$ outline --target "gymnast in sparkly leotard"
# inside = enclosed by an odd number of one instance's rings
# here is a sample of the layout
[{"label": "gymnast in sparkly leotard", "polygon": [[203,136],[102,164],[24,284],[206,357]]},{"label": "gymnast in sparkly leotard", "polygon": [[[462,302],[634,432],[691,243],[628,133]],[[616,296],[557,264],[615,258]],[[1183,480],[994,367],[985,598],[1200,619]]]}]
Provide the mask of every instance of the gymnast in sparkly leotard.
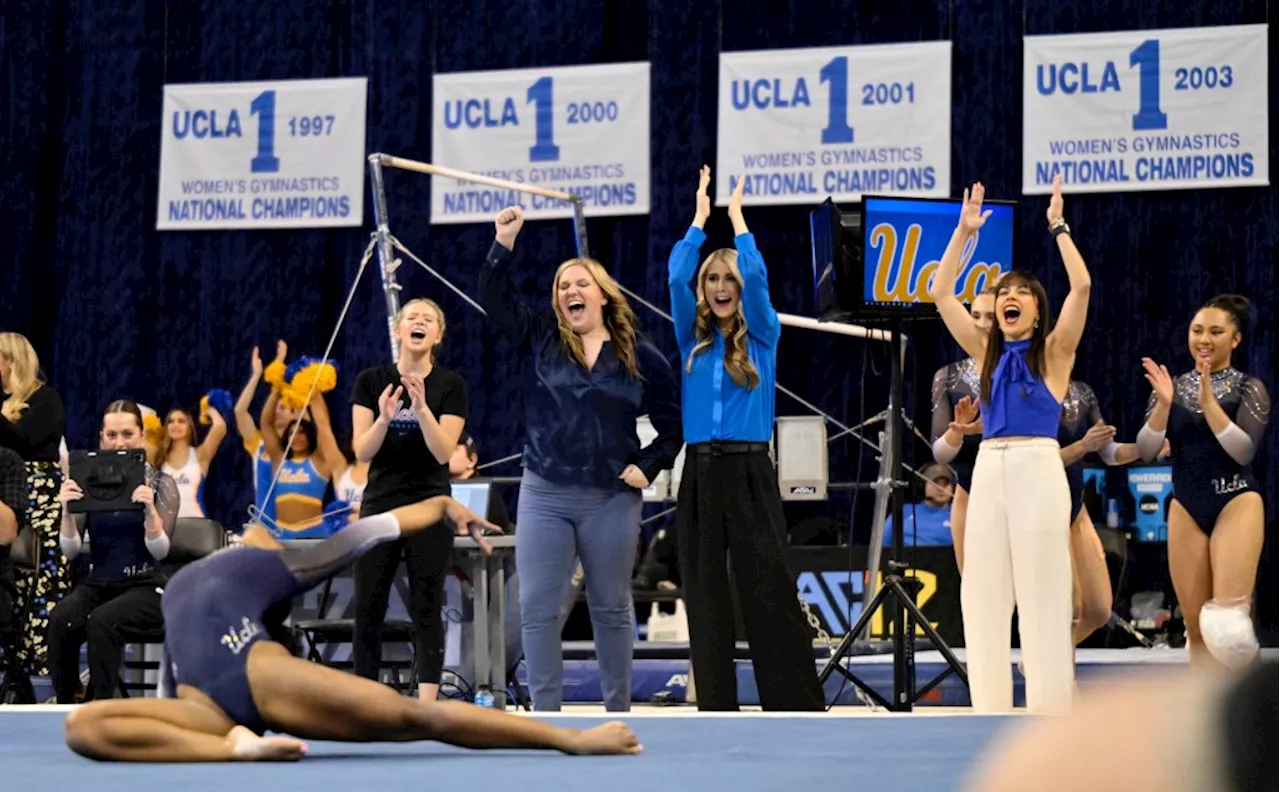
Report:
[{"label": "gymnast in sparkly leotard", "polygon": [[[980,383],[978,361],[972,356],[940,368],[934,375],[932,386],[932,417],[933,455],[936,462],[950,466],[955,474],[955,489],[951,503],[950,523],[954,549],[959,570],[963,572],[963,549],[968,497],[974,466],[982,436],[982,422],[978,408]],[[986,335],[995,322],[994,293],[995,284],[991,284],[975,297],[970,307],[970,314],[979,330]]]},{"label": "gymnast in sparkly leotard", "polygon": [[1270,400],[1263,382],[1232,367],[1233,352],[1244,343],[1252,307],[1247,299],[1237,295],[1221,295],[1209,301],[1194,316],[1189,329],[1188,343],[1196,368],[1174,379],[1165,367],[1144,357],[1145,375],[1153,390],[1144,426],[1137,439],[1144,459],[1151,460],[1167,436],[1172,452],[1173,501],[1168,513],[1168,554],[1172,580],[1186,624],[1188,648],[1193,662],[1244,665],[1256,658],[1257,644],[1250,616],[1250,606],[1263,542],[1264,504],[1250,466],[1269,422]]}]

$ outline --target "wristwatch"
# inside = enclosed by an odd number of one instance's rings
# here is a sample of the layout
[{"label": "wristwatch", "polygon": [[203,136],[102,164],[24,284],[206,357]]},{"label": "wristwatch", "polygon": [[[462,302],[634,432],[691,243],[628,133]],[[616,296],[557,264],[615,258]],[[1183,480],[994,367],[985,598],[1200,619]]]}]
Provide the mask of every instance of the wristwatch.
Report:
[{"label": "wristwatch", "polygon": [[1064,218],[1059,218],[1050,225],[1050,231],[1055,238],[1061,234],[1065,233],[1069,234],[1071,230]]}]

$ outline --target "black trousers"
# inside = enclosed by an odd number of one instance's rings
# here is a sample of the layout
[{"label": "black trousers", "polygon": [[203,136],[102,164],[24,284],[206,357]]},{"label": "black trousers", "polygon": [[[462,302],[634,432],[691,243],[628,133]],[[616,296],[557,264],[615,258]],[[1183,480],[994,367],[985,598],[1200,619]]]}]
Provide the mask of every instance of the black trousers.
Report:
[{"label": "black trousers", "polygon": [[50,614],[48,634],[48,660],[52,684],[59,704],[74,703],[80,680],[79,673],[80,648],[87,643],[87,656],[90,680],[85,700],[103,700],[113,698],[117,691],[125,646],[130,636],[164,630],[164,622],[161,607],[163,579],[149,578],[144,581],[98,581],[90,577],[78,585],[55,606]]},{"label": "black trousers", "polygon": [[809,628],[799,605],[795,580],[786,559],[785,523],[775,469],[767,452],[704,454],[695,445],[687,450],[677,507],[677,547],[689,624],[692,664],[699,710],[721,711],[738,709],[737,685],[734,670],[735,626],[731,581],[741,606],[762,707],[770,711],[821,711],[825,702],[818,682]]},{"label": "black trousers", "polygon": [[405,563],[409,581],[408,613],[413,624],[418,683],[439,684],[443,668],[445,633],[442,612],[445,579],[451,564],[454,533],[447,524],[441,523],[410,537],[374,547],[358,560],[354,568],[355,636],[352,653],[354,670],[357,675],[377,680],[381,662],[381,635],[396,571],[402,559]]}]

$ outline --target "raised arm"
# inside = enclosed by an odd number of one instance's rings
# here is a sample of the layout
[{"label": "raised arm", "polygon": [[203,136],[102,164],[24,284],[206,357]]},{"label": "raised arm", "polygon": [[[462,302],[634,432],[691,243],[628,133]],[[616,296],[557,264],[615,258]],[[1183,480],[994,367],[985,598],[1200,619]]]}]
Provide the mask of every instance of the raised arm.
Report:
[{"label": "raised arm", "polygon": [[741,301],[749,335],[769,347],[775,347],[780,337],[781,326],[778,315],[770,300],[767,271],[764,260],[755,243],[754,237],[749,231],[742,212],[742,202],[745,179],[739,178],[730,199],[728,213],[734,228],[735,244],[739,254],[738,267],[743,279]]},{"label": "raised arm", "polygon": [[251,357],[251,376],[239,395],[233,409],[235,423],[246,451],[253,454],[260,436],[257,427],[250,413],[251,403],[263,373],[263,365],[260,357],[259,348],[254,346]]},{"label": "raised arm", "polygon": [[710,214],[710,200],[706,192],[710,179],[710,168],[704,165],[700,172],[694,219],[684,236],[674,247],[670,255],[668,265],[668,281],[673,321],[677,343],[682,359],[689,354],[694,344],[694,328],[696,317],[696,288],[692,283],[697,271],[701,247],[707,238],[703,228]]},{"label": "raised arm", "polygon": [[502,210],[495,218],[495,240],[481,269],[479,281],[479,300],[487,315],[512,346],[519,350],[531,343],[532,316],[528,308],[519,297],[511,277],[509,266],[514,256],[514,243],[525,221],[520,207],[514,206]]},{"label": "raised arm", "polygon": [[956,293],[959,263],[965,247],[971,239],[976,244],[978,232],[990,215],[992,210],[981,210],[986,188],[978,182],[969,190],[965,190],[960,218],[932,279],[929,292],[936,305],[942,319],[953,338],[967,354],[979,361],[983,360],[987,341]]},{"label": "raised arm", "polygon": [[341,451],[336,439],[333,429],[329,410],[324,395],[318,391],[313,395],[309,405],[312,418],[316,429],[317,449],[330,476],[336,481],[346,467],[346,458]]},{"label": "raised arm", "polygon": [[273,389],[264,404],[259,421],[259,429],[265,448],[273,466],[278,466],[283,461],[285,454],[281,439],[274,425],[274,416],[280,396],[279,392]]},{"label": "raised arm", "polygon": [[669,362],[656,347],[646,340],[637,339],[637,355],[640,373],[644,379],[641,411],[647,413],[657,434],[656,438],[647,446],[640,451],[637,465],[651,484],[662,470],[672,468],[683,444],[683,430],[680,401],[680,387],[678,379]]},{"label": "raised arm", "polygon": [[1055,177],[1053,184],[1053,193],[1047,213],[1047,218],[1068,275],[1069,292],[1063,303],[1053,330],[1046,340],[1047,346],[1061,357],[1074,357],[1086,323],[1091,284],[1091,279],[1084,260],[1075,245],[1063,216],[1063,204],[1061,190],[1061,175]]},{"label": "raised arm", "polygon": [[203,473],[207,475],[211,462],[227,434],[227,425],[222,415],[215,408],[210,407],[207,412],[211,424],[205,438],[196,449],[197,459]]}]

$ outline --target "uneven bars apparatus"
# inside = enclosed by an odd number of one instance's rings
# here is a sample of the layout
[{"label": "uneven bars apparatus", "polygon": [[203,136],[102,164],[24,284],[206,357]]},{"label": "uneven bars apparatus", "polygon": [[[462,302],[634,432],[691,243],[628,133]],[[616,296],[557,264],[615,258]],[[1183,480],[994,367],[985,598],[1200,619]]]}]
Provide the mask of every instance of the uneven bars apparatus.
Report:
[{"label": "uneven bars apparatus", "polygon": [[[433,164],[375,152],[368,156],[376,228],[375,237],[386,304],[388,329],[393,361],[398,359],[399,347],[394,325],[400,306],[399,293],[401,288],[395,274],[398,263],[393,254],[386,199],[383,167],[390,167],[564,201],[572,205],[577,253],[578,257],[590,257],[584,209],[581,198],[570,193],[471,173]],[[878,492],[867,570],[879,570],[884,524],[884,488],[893,484],[885,480],[882,448],[780,384],[774,383],[777,389],[827,421],[840,428],[841,432],[829,438],[828,443],[847,434],[876,450],[882,457],[882,479],[870,486]],[[847,323],[823,322],[808,317],[779,313],[779,324],[814,331],[887,342],[893,340],[890,332]],[[619,288],[628,296],[671,322],[672,316],[620,284]],[[907,336],[899,332],[899,347],[896,364],[905,367]],[[874,596],[874,585],[865,585],[862,606],[868,607]],[[419,260],[419,264],[456,291],[457,287]],[[874,418],[860,425],[874,422]]]}]

